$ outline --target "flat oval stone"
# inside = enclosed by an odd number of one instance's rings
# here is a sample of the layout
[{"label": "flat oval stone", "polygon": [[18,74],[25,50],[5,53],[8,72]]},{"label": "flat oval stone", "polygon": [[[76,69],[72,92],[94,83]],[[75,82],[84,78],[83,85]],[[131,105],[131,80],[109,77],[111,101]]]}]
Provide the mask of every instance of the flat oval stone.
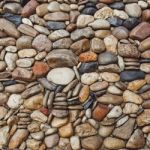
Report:
[{"label": "flat oval stone", "polygon": [[60,110],[54,109],[53,108],[52,113],[55,117],[62,118],[66,117],[68,115],[68,111],[66,110]]},{"label": "flat oval stone", "polygon": [[96,149],[100,148],[100,147],[102,143],[102,138],[99,136],[89,136],[91,137],[84,138],[81,142],[83,148],[86,149]]},{"label": "flat oval stone", "polygon": [[64,22],[50,21],[49,20],[46,24],[48,28],[48,29],[55,30],[64,29],[66,26]]},{"label": "flat oval stone", "polygon": [[115,27],[121,26],[123,24],[123,20],[117,17],[111,17],[107,19],[107,20],[110,24],[111,25]]},{"label": "flat oval stone", "polygon": [[70,50],[64,49],[56,49],[58,50],[54,50],[49,53],[46,58],[48,65],[53,68],[58,67],[71,67],[75,65],[77,65],[78,61],[78,59],[76,55]]},{"label": "flat oval stone", "polygon": [[96,62],[91,62],[87,63],[82,63],[79,68],[79,71],[81,74],[86,73],[92,72],[96,71],[96,70],[98,67],[98,63]]},{"label": "flat oval stone", "polygon": [[114,9],[119,9],[120,10],[124,9],[125,6],[123,2],[115,2],[109,5],[109,6]]},{"label": "flat oval stone", "polygon": [[53,82],[53,83],[62,85],[66,85],[72,81],[75,75],[72,69],[63,67],[64,68],[57,68],[53,69],[48,73],[47,78],[48,80]]},{"label": "flat oval stone", "polygon": [[136,46],[132,44],[118,44],[118,51],[119,55],[123,57],[133,58],[137,58],[141,55],[140,54]]},{"label": "flat oval stone", "polygon": [[120,77],[121,81],[127,81],[128,82],[139,79],[143,79],[145,77],[145,73],[143,71],[139,71],[133,70],[134,71],[130,70],[132,71],[125,71],[121,72]]},{"label": "flat oval stone", "polygon": [[150,35],[150,23],[146,22],[143,22],[141,23],[134,28],[130,33],[130,37],[133,39],[139,40],[143,40]]},{"label": "flat oval stone", "polygon": [[110,64],[113,63],[117,63],[118,59],[117,56],[109,52],[103,52],[105,53],[101,53],[98,57],[98,60],[99,64],[104,65]]},{"label": "flat oval stone", "polygon": [[21,18],[22,20],[21,16],[12,14],[13,13],[6,13],[2,16],[11,22],[18,26],[19,25],[21,24]]},{"label": "flat oval stone", "polygon": [[0,21],[0,30],[4,30],[8,35],[13,37],[18,38],[20,35],[19,31],[18,31],[13,23],[3,18],[1,18]]},{"label": "flat oval stone", "polygon": [[92,7],[88,7],[84,8],[81,12],[83,14],[90,15],[94,15],[97,10],[96,8]]},{"label": "flat oval stone", "polygon": [[128,38],[129,32],[125,27],[121,26],[120,27],[116,27],[112,32],[113,35],[119,39],[124,39]]}]

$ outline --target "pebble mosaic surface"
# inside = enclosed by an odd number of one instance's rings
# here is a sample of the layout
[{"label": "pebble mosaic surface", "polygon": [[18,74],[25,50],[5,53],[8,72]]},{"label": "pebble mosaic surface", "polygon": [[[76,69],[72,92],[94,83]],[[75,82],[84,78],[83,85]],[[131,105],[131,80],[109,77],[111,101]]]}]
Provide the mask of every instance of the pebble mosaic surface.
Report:
[{"label": "pebble mosaic surface", "polygon": [[3,150],[150,150],[150,0],[1,0],[0,3],[0,149]]}]

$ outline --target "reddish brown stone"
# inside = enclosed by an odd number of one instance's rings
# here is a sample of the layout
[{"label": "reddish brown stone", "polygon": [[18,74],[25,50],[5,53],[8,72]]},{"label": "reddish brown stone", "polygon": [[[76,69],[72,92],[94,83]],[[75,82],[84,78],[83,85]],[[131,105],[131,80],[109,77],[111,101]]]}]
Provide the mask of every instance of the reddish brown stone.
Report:
[{"label": "reddish brown stone", "polygon": [[44,115],[48,116],[49,114],[49,110],[46,108],[40,108],[40,113],[41,111]]},{"label": "reddish brown stone", "polygon": [[147,21],[150,20],[150,9],[147,9],[143,11],[142,14],[142,19],[143,21]]},{"label": "reddish brown stone", "polygon": [[98,121],[102,121],[108,113],[109,111],[109,109],[107,105],[99,104],[98,104],[96,108],[94,110],[92,114],[93,118]]},{"label": "reddish brown stone", "polygon": [[35,75],[39,77],[43,76],[44,75],[49,71],[49,67],[46,63],[42,62],[35,62],[34,67],[33,65],[32,70],[34,74]]},{"label": "reddish brown stone", "polygon": [[97,54],[93,52],[89,51],[81,54],[80,53],[79,60],[81,62],[87,62],[96,61],[97,59]]},{"label": "reddish brown stone", "polygon": [[68,25],[66,29],[67,31],[71,32],[75,30],[76,28],[76,24],[71,23],[71,24]]},{"label": "reddish brown stone", "polygon": [[79,95],[79,99],[81,103],[84,103],[88,98],[90,93],[90,89],[88,85],[87,85],[83,86],[83,87],[80,92]]},{"label": "reddish brown stone", "polygon": [[144,39],[150,35],[150,23],[146,22],[143,22],[141,23],[134,28],[130,33],[130,37],[133,39],[139,40],[143,40]]},{"label": "reddish brown stone", "polygon": [[24,7],[22,10],[21,15],[24,17],[28,17],[33,14],[35,13],[36,9],[36,7],[40,4],[35,0],[30,0]]}]

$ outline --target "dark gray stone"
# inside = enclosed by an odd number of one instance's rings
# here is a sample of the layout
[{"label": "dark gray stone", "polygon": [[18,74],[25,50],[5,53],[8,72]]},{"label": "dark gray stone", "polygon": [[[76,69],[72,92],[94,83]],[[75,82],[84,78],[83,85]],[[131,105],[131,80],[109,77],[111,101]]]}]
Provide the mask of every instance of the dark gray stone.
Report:
[{"label": "dark gray stone", "polygon": [[64,29],[66,26],[64,22],[58,22],[52,21],[48,21],[46,25],[47,25],[47,28],[53,30]]},{"label": "dark gray stone", "polygon": [[106,20],[111,24],[111,26],[117,27],[122,25],[123,24],[123,20],[117,17],[111,17]]},{"label": "dark gray stone", "polygon": [[144,79],[145,77],[145,73],[142,71],[132,70],[130,71],[125,71],[121,72],[120,77],[122,82],[123,81],[127,81],[128,82],[139,79]]},{"label": "dark gray stone", "polygon": [[109,52],[103,52],[105,53],[101,53],[98,57],[98,60],[99,64],[106,65],[114,63],[117,63],[118,59],[117,56]]},{"label": "dark gray stone", "polygon": [[96,70],[98,67],[98,62],[90,62],[88,63],[82,63],[79,69],[79,73],[84,74],[82,73],[87,73],[96,71]]},{"label": "dark gray stone", "polygon": [[131,29],[138,25],[140,22],[137,18],[128,18],[128,19],[124,21],[123,26],[124,26],[129,29]]}]

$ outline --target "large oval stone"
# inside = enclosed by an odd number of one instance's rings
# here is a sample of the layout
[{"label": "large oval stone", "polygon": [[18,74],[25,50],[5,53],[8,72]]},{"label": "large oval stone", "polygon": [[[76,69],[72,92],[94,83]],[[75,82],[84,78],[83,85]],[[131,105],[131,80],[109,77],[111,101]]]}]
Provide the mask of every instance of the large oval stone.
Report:
[{"label": "large oval stone", "polygon": [[75,75],[72,69],[64,67],[62,68],[57,68],[53,69],[48,73],[47,78],[50,82],[51,81],[56,84],[62,85],[66,85],[73,80],[73,79]]},{"label": "large oval stone", "polygon": [[57,49],[59,50],[54,50],[50,52],[46,58],[48,65],[53,68],[58,67],[71,67],[75,65],[77,65],[78,61],[78,57],[70,50],[64,49]]}]

